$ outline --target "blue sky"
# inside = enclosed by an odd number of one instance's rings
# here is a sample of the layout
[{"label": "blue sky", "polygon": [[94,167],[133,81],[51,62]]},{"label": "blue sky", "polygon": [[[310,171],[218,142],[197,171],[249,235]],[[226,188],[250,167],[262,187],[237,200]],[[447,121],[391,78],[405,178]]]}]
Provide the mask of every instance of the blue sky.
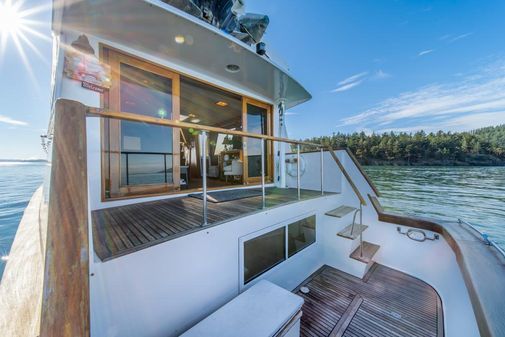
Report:
[{"label": "blue sky", "polygon": [[[342,132],[364,131],[368,132],[403,131],[410,132],[422,129],[427,131],[446,130],[458,131],[505,123],[505,19],[505,1],[441,1],[347,0],[323,1],[289,0],[248,0],[247,12],[267,13],[270,17],[270,25],[264,39],[269,55],[279,63],[288,66],[292,73],[314,95],[311,101],[291,110],[288,116],[288,130],[290,137],[299,138]],[[43,157],[39,137],[46,129],[49,112],[51,44],[50,40],[50,1],[27,0],[22,5],[21,10],[33,10],[27,19],[38,22],[29,26],[37,33],[25,33],[33,47],[20,38],[25,54],[24,60],[11,37],[7,42],[0,50],[0,158],[28,158]]]}]

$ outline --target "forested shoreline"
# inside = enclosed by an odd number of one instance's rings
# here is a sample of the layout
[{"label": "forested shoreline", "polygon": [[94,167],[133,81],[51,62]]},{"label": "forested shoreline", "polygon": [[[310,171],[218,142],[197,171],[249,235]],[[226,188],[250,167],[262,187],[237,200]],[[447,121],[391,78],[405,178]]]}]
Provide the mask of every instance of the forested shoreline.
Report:
[{"label": "forested shoreline", "polygon": [[314,143],[330,145],[335,148],[349,148],[363,165],[440,166],[505,166],[505,124],[497,126],[483,128],[467,132],[448,132],[426,133],[422,131],[414,133],[390,133],[366,135],[365,132],[349,134],[335,133],[330,136],[313,137],[305,140]]}]

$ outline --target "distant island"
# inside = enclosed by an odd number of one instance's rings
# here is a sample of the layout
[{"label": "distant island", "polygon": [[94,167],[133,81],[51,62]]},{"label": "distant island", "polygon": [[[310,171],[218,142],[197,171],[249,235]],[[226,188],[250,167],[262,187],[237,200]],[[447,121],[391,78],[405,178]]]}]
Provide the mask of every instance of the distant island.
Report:
[{"label": "distant island", "polygon": [[414,133],[390,133],[366,135],[365,132],[349,134],[335,133],[331,136],[325,136],[310,138],[305,141],[321,144],[328,144],[336,148],[350,148],[362,165],[390,165],[413,166],[505,166],[505,124],[497,126],[482,128],[467,132],[448,132],[426,133],[422,131]]},{"label": "distant island", "polygon": [[14,162],[31,163],[45,163],[49,162],[45,159],[0,159],[0,162]]}]

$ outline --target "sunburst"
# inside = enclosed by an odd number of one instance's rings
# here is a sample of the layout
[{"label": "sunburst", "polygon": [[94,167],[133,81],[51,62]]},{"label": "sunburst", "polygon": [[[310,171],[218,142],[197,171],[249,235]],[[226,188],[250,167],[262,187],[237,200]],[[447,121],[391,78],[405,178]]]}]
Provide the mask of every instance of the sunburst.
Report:
[{"label": "sunburst", "polygon": [[28,58],[25,48],[26,46],[36,55],[45,62],[47,61],[33,43],[32,40],[35,37],[51,42],[50,38],[36,30],[39,27],[45,23],[31,19],[35,14],[51,9],[51,4],[32,7],[25,6],[24,1],[0,0],[0,62],[3,61],[5,51],[10,48],[9,41],[11,41],[16,49],[29,74],[33,77],[33,73]]}]

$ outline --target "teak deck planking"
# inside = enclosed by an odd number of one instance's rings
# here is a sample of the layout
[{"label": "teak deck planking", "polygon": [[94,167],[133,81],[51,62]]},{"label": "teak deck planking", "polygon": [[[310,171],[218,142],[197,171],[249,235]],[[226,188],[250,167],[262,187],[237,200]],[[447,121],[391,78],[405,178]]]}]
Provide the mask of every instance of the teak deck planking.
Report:
[{"label": "teak deck planking", "polygon": [[[305,302],[302,308],[303,315],[301,319],[301,336],[316,337],[333,337],[337,336],[350,337],[371,337],[390,336],[413,337],[440,337],[444,336],[443,327],[443,318],[441,301],[435,290],[429,285],[418,279],[393,269],[375,263],[363,280],[325,265],[305,281],[294,291],[304,298]],[[310,289],[309,294],[304,294],[299,290],[302,285]]]},{"label": "teak deck planking", "polygon": [[[207,228],[202,226],[203,219],[202,210],[202,200],[185,196],[97,210],[92,212],[94,246],[96,254],[104,261],[127,254],[185,235]],[[214,225],[256,212],[260,211],[262,206],[262,196],[247,198],[218,203],[208,203],[208,225]],[[273,207],[297,201],[297,189],[266,188],[266,207]],[[301,200],[320,197],[321,191],[301,190]]]}]

